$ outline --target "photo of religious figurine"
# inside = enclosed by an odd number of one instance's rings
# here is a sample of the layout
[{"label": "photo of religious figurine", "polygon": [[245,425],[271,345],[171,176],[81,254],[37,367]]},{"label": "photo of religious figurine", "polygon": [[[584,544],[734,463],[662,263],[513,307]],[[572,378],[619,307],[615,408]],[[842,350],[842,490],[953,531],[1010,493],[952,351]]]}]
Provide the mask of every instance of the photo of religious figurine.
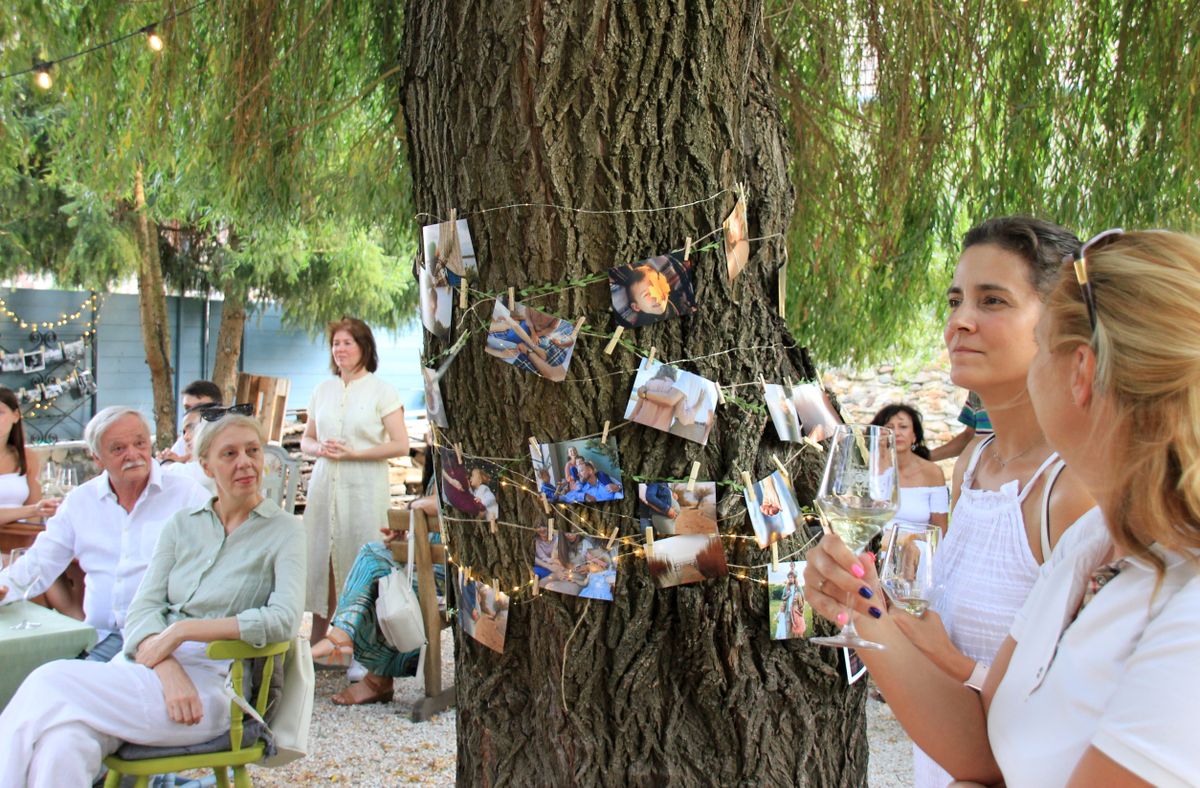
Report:
[{"label": "photo of religious figurine", "polygon": [[606,540],[588,537],[576,531],[557,530],[552,537],[544,520],[537,526],[534,538],[534,572],[537,576],[540,589],[583,598],[612,601],[617,572],[617,544],[610,551],[606,546]]},{"label": "photo of religious figurine", "polygon": [[426,330],[443,341],[449,339],[452,317],[452,289],[446,285],[438,286],[433,276],[427,267],[421,266],[418,273],[419,302],[422,324]]},{"label": "photo of religious figurine", "polygon": [[592,438],[554,443],[539,444],[536,450],[530,446],[534,472],[538,492],[544,494],[549,502],[587,503],[623,500],[624,494],[616,438],[610,436],[605,444],[597,438]]},{"label": "photo of religious figurine", "polygon": [[564,381],[575,346],[575,326],[570,322],[519,303],[509,304],[507,296],[502,296],[495,301],[485,352],[507,363],[555,382]]},{"label": "photo of religious figurine", "polygon": [[608,269],[613,311],[617,324],[631,329],[690,314],[696,310],[695,298],[690,270],[687,264],[677,254],[667,254]]},{"label": "photo of religious figurine", "polygon": [[467,578],[460,568],[457,575],[458,622],[463,632],[489,648],[500,653],[504,652],[509,610],[509,596],[502,591],[478,580]]},{"label": "photo of religious figurine", "polygon": [[795,386],[790,389],[780,384],[765,384],[764,397],[776,431],[781,441],[800,442],[806,437],[819,441],[831,436],[834,428],[842,422],[826,393],[819,385],[810,383]]},{"label": "photo of religious figurine", "polygon": [[718,400],[718,389],[715,383],[703,377],[657,361],[652,362],[642,357],[624,415],[625,419],[704,445],[715,422],[715,410]]},{"label": "photo of religious figurine", "polygon": [[813,611],[805,600],[803,584],[803,574],[807,563],[803,561],[791,561],[785,564],[781,564],[779,570],[768,569],[768,620],[772,639],[779,640],[803,638],[811,631]]},{"label": "photo of religious figurine", "polygon": [[794,533],[797,528],[797,521],[800,516],[800,507],[789,484],[778,470],[769,476],[755,483],[751,489],[744,491],[747,507],[758,544],[764,548]]},{"label": "photo of religious figurine", "polygon": [[499,508],[496,492],[499,488],[501,476],[499,467],[488,461],[466,458],[462,462],[452,447],[441,447],[439,455],[441,471],[440,485],[444,502],[470,517],[484,521],[493,522],[499,520]]},{"label": "photo of religious figurine", "polygon": [[422,373],[424,385],[425,403],[426,416],[429,422],[444,429],[449,427],[440,390],[440,377],[437,369],[422,367]]},{"label": "photo of religious figurine", "polygon": [[652,579],[660,589],[725,576],[728,572],[724,548],[719,535],[716,510],[717,491],[715,482],[697,482],[692,491],[688,492],[686,483],[651,482],[639,484],[638,514],[642,531],[653,527],[655,538],[653,547],[646,555],[647,565]]},{"label": "photo of religious figurine", "polygon": [[472,240],[466,219],[459,219],[452,224],[448,222],[423,226],[422,234],[423,263],[437,287],[458,288],[463,277],[472,283],[478,276],[478,267]]},{"label": "photo of religious figurine", "polygon": [[747,207],[744,197],[739,197],[738,201],[723,223],[724,249],[730,283],[734,281],[747,265],[749,256],[749,228],[747,216]]}]

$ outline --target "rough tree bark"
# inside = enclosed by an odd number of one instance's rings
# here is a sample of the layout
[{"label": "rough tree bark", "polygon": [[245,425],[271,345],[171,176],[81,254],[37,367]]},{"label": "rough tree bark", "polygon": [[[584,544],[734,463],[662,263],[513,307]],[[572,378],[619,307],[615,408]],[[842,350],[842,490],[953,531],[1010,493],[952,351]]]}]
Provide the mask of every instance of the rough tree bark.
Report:
[{"label": "rough tree bark", "polygon": [[[634,342],[666,359],[698,358],[682,365],[754,399],[757,380],[811,379],[815,372],[778,317],[777,274],[786,261],[784,238],[793,207],[785,136],[771,92],[760,2],[721,1],[463,3],[424,0],[407,3],[402,101],[417,210],[442,216],[519,203],[543,203],[609,211],[688,203],[743,181],[749,190],[752,245],[750,265],[731,287],[720,252],[693,254],[699,313],[636,331]],[[656,591],[641,561],[621,560],[614,603],[543,594],[530,605],[514,599],[503,656],[457,634],[458,780],[465,785],[652,785],[663,784],[863,785],[867,774],[862,685],[847,690],[833,650],[769,639],[766,588],[732,578]],[[529,435],[557,441],[597,433],[606,419],[619,425],[638,360],[624,348],[606,357],[603,339],[581,337],[565,383],[549,383],[486,356],[478,332],[442,380],[451,437],[470,455],[527,459]],[[485,291],[565,282],[672,249],[719,226],[734,200],[729,196],[683,210],[605,215],[529,207],[493,211],[469,218]],[[724,405],[706,448],[634,424],[616,432],[624,472],[660,478],[687,476],[693,460],[701,461],[700,479],[733,480],[737,467],[765,477],[780,447],[766,415]],[[533,548],[529,530],[451,525],[452,550],[461,561],[508,588],[529,578]],[[612,330],[608,286],[601,284],[542,298],[538,307],[569,319],[585,314],[593,330]],[[635,534],[636,483],[628,482],[625,501],[603,505],[608,516],[591,519],[596,530]],[[533,525],[541,507],[510,488],[500,488],[502,519]],[[802,502],[812,500],[820,460],[808,451],[791,467]],[[770,558],[746,540],[726,541],[731,564],[763,564]],[[744,509],[742,498],[722,488],[721,517]],[[749,521],[732,520],[722,530],[749,535]],[[455,333],[479,326],[456,315]],[[475,309],[486,320],[493,305],[487,301]],[[445,347],[427,337],[429,354]]]},{"label": "rough tree bark", "polygon": [[224,287],[224,298],[216,343],[216,356],[211,380],[221,389],[225,402],[232,403],[236,393],[238,364],[246,318],[246,303],[245,292],[235,284]]},{"label": "rough tree bark", "polygon": [[175,407],[170,360],[170,331],[166,308],[166,298],[159,251],[157,228],[147,215],[142,169],[139,165],[135,172],[134,189],[134,212],[133,219],[139,255],[138,283],[141,332],[152,383],[154,424],[158,449],[169,447],[175,440]]}]

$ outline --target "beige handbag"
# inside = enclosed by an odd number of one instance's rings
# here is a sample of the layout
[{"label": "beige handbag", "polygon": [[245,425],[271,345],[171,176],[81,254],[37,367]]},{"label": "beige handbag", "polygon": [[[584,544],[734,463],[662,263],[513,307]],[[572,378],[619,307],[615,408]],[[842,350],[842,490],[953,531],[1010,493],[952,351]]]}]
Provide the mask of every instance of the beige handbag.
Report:
[{"label": "beige handbag", "polygon": [[414,529],[410,527],[408,531],[408,544],[406,569],[402,571],[398,568],[377,581],[376,611],[379,628],[386,642],[399,652],[411,652],[421,648],[427,643],[423,618],[418,598],[412,588],[414,545]]}]

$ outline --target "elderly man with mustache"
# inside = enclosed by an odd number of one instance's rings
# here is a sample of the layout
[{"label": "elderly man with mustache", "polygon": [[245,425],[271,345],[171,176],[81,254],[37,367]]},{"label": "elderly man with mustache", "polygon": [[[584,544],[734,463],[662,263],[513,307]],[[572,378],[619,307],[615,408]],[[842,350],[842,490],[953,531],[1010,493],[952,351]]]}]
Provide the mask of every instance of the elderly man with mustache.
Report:
[{"label": "elderly man with mustache", "polygon": [[146,570],[163,525],[180,510],[205,504],[211,496],[190,477],[165,475],[152,457],[151,425],[138,410],[114,405],[97,413],[85,427],[84,438],[103,473],[70,492],[47,525],[19,564],[0,573],[0,606],[16,597],[7,595],[8,576],[14,569],[22,572],[32,567],[21,567],[21,562],[32,562],[41,578],[30,594],[39,594],[75,559],[85,572],[84,620],[98,631],[98,642],[86,658],[107,663],[124,646],[121,634],[128,608]]}]

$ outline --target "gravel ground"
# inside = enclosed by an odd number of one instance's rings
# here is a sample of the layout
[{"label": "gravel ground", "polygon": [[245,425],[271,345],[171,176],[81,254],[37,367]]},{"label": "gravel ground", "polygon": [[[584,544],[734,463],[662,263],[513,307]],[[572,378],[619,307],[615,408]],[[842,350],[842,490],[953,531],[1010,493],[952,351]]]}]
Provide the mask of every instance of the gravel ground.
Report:
[{"label": "gravel ground", "polygon": [[913,785],[912,742],[903,730],[887,704],[869,698],[868,703],[868,736],[870,748],[870,759],[868,773],[868,785],[872,788],[897,788]]}]

